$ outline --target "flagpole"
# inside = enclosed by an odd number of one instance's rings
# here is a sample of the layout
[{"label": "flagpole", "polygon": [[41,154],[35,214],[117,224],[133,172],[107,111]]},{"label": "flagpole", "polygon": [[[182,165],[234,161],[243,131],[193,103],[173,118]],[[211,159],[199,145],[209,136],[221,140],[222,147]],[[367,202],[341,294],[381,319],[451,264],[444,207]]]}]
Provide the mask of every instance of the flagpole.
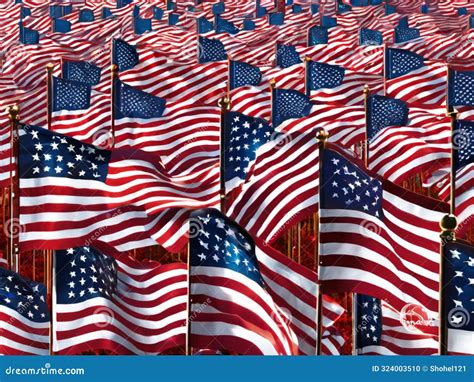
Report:
[{"label": "flagpole", "polygon": [[190,258],[191,254],[190,243],[188,240],[187,249],[187,280],[188,294],[186,312],[187,312],[186,323],[186,327],[185,350],[185,355],[188,356],[192,355],[192,350],[190,345],[191,327],[191,306],[192,302],[191,297],[191,265]]},{"label": "flagpole", "polygon": [[119,77],[118,74],[118,67],[116,64],[112,64],[111,67],[111,131],[110,131],[112,138],[111,143],[111,147],[109,148],[113,148],[115,143],[115,126],[116,112],[115,114],[116,106],[116,85]]},{"label": "flagpole", "polygon": [[[271,104],[270,117],[269,122],[273,124],[274,123],[273,119],[274,113],[273,107],[274,101],[274,93],[276,89],[276,81],[273,77],[269,82],[270,86],[271,98]],[[273,126],[274,128],[277,126]]]},{"label": "flagpole", "polygon": [[440,222],[441,231],[440,238],[441,236],[440,253],[439,290],[439,355],[448,355],[448,339],[447,316],[444,292],[444,283],[443,278],[446,262],[446,246],[447,244],[456,240],[455,235],[455,230],[457,226],[457,222],[456,217],[452,214],[443,216]]},{"label": "flagpole", "polygon": [[310,87],[310,69],[311,57],[307,56],[306,55],[304,60],[305,62],[305,94],[309,97],[311,92]]},{"label": "flagpole", "polygon": [[[320,212],[321,208],[319,202],[318,221],[317,250],[316,257],[316,268],[318,280],[317,305],[317,340],[316,355],[321,355],[321,341],[323,332],[322,323],[322,297],[320,275],[320,262],[319,260],[321,251],[320,250],[320,222],[321,216]],[[322,154],[326,147],[328,141],[329,135],[325,130],[321,130],[317,132],[316,138],[318,142],[319,158],[319,169],[320,173],[319,176],[322,180],[323,163]]]},{"label": "flagpole", "polygon": [[455,144],[454,139],[454,135],[456,127],[458,112],[453,111],[448,114],[451,119],[451,152],[450,154],[451,158],[450,191],[450,214],[455,216],[455,183],[456,177],[454,161],[454,149],[455,151],[454,144]]},{"label": "flagpole", "polygon": [[53,106],[52,99],[53,95],[52,76],[53,76],[54,64],[50,63],[46,65],[47,79],[47,126],[48,130],[52,130],[52,116]]},{"label": "flagpole", "polygon": [[[8,260],[10,269],[18,273],[19,269],[19,235],[21,231],[21,228],[19,220],[19,210],[18,163],[18,146],[19,142],[18,125],[20,108],[16,105],[8,107],[8,111],[11,131],[10,138],[11,155],[10,156],[10,176],[9,215],[10,224],[7,232],[9,236],[8,241],[8,254],[9,258]],[[13,158],[15,158],[15,163],[13,163]]]},{"label": "flagpole", "polygon": [[50,307],[50,316],[49,345],[49,355],[54,355],[54,346],[53,342],[54,338],[54,326],[53,324],[55,320],[54,315],[54,311],[53,307],[54,303],[53,289],[54,265],[53,250],[46,250],[47,262],[47,269],[48,273],[47,284],[47,292],[49,297]]},{"label": "flagpole", "polygon": [[388,95],[387,94],[386,77],[387,72],[386,67],[387,61],[386,57],[387,53],[387,45],[385,42],[383,45],[383,80],[384,96]]},{"label": "flagpole", "polygon": [[222,213],[225,214],[226,212],[226,196],[225,173],[225,135],[226,131],[225,124],[226,115],[230,108],[229,98],[224,97],[220,100],[219,105],[221,109],[220,134],[220,208]]},{"label": "flagpole", "polygon": [[368,99],[370,91],[369,85],[365,85],[363,91],[364,99],[364,103],[365,125],[365,141],[363,154],[365,166],[368,170],[369,164],[369,142],[368,121]]},{"label": "flagpole", "polygon": [[447,67],[447,71],[446,76],[447,74],[446,89],[446,112],[449,117],[449,114],[454,111],[452,107],[450,106],[449,97],[450,81],[451,73],[451,69],[448,63]]},{"label": "flagpole", "polygon": [[229,104],[229,108],[230,108],[231,98],[230,94],[231,88],[230,90],[231,68],[231,64],[229,56],[227,58],[228,73],[227,88],[227,99]]}]

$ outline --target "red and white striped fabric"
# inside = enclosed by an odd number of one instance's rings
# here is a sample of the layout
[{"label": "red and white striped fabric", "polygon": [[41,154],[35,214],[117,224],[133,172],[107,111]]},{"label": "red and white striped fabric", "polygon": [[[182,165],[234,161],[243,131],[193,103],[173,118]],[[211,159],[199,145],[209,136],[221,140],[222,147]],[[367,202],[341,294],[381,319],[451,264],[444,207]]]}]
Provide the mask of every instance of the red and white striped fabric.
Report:
[{"label": "red and white striped fabric", "polygon": [[369,141],[369,168],[390,181],[400,183],[408,178],[421,172],[434,172],[449,167],[450,153],[450,120],[445,114],[446,108],[436,107],[410,107],[408,114],[409,122],[407,126],[396,126],[384,128]]},{"label": "red and white striped fabric", "polygon": [[380,217],[376,217],[374,213],[366,213],[364,209],[352,208],[342,210],[321,205],[321,250],[320,259],[322,263],[320,278],[324,291],[350,291],[363,294],[368,294],[381,299],[388,299],[396,309],[401,310],[409,301],[425,307],[430,314],[436,317],[438,310],[439,288],[439,250],[440,246],[439,223],[441,219],[449,210],[449,206],[445,203],[419,195],[401,188],[386,180],[382,180],[368,170],[363,170],[363,164],[348,156],[334,145],[328,144],[331,151],[327,153],[341,158],[335,166],[349,166],[346,175],[337,181],[330,174],[322,176],[326,187],[325,194],[332,201],[336,196],[333,187],[342,187],[341,182],[359,171],[359,177],[368,176],[379,180],[380,184],[358,196],[366,198],[368,191],[371,199],[377,197],[380,202]]},{"label": "red and white striped fabric", "polygon": [[163,116],[159,118],[146,119],[124,118],[116,120],[115,129],[115,148],[131,147],[159,155],[164,166],[171,175],[181,175],[203,170],[218,164],[220,148],[220,108],[207,105],[184,105],[180,102],[168,102]]},{"label": "red and white striped fabric", "polygon": [[336,327],[330,327],[323,332],[323,336],[321,342],[321,353],[324,355],[341,355],[342,349],[345,343],[345,339],[337,329]]},{"label": "red and white striped fabric", "polygon": [[350,148],[356,143],[365,139],[365,113],[363,105],[349,106],[337,104],[313,104],[310,114],[305,118],[290,119],[281,123],[278,127],[279,131],[292,134],[299,133],[310,133],[316,127],[323,129],[329,133],[329,141]]},{"label": "red and white striped fabric", "polygon": [[327,88],[312,90],[310,95],[312,100],[322,104],[340,104],[350,106],[359,105],[363,105],[364,99],[363,89],[365,85],[368,85],[372,93],[377,94],[383,91],[383,86],[384,82],[383,78],[379,75],[354,72],[349,70],[345,70],[344,77],[342,84],[332,89]]},{"label": "red and white striped fabric", "polygon": [[446,105],[447,69],[447,65],[441,62],[431,63],[427,61],[423,67],[407,74],[393,79],[386,79],[386,96],[403,100],[409,104]]},{"label": "red and white striped fabric", "polygon": [[438,352],[438,347],[437,334],[438,328],[434,326],[430,327],[426,326],[426,331],[413,327],[409,330],[401,323],[402,314],[384,301],[382,301],[382,333],[379,345],[366,346],[359,350],[359,354],[370,355],[436,355]]},{"label": "red and white striped fabric", "polygon": [[[161,265],[155,262],[140,262],[128,256],[123,256],[115,260],[117,267],[117,286],[112,296],[96,297],[83,301],[69,304],[59,303],[55,296],[59,288],[68,288],[68,286],[54,286],[53,296],[55,317],[54,328],[53,349],[60,354],[78,354],[85,351],[105,349],[121,354],[156,354],[172,348],[185,346],[186,327],[187,275],[186,264],[176,263]],[[66,256],[57,252],[56,256]],[[70,272],[67,268],[61,272]]]},{"label": "red and white striped fabric", "polygon": [[227,214],[253,235],[262,239],[267,242],[271,242],[278,237],[291,225],[315,212],[319,199],[319,178],[318,147],[314,131],[306,134],[289,134],[283,135],[268,143],[258,149],[254,166],[250,176],[244,184],[229,209]]},{"label": "red and white striped fabric", "polygon": [[[190,208],[190,209],[214,206],[219,203],[219,170],[218,165],[187,175],[171,176],[160,166],[159,159],[149,155],[151,154],[136,150],[131,157],[129,150],[115,150],[111,152],[111,159],[104,181],[96,179],[62,178],[58,185],[58,178],[46,176],[20,179],[20,220],[24,229],[20,235],[20,242],[23,249],[45,248],[45,244],[52,249],[64,247],[64,245],[83,245],[84,240],[96,238],[114,226],[119,230],[125,229],[124,213],[145,213],[151,217],[157,217],[168,209]],[[74,147],[84,147],[82,142],[68,138],[67,143]],[[47,134],[38,130],[43,143],[47,144]],[[100,159],[89,157],[92,163]],[[27,138],[22,134],[20,140]],[[56,154],[65,154],[65,150]],[[98,148],[89,147],[94,150]]]}]

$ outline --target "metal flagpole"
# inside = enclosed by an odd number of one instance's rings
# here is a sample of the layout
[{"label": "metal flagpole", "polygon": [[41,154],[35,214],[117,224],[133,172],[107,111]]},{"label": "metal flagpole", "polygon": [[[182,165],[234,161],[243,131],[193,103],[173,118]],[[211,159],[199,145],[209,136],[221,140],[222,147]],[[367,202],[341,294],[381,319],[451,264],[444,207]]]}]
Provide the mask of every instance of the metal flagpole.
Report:
[{"label": "metal flagpole", "polygon": [[[319,262],[320,252],[320,210],[321,208],[319,203],[318,220],[317,251],[316,258],[316,269],[319,282],[318,284],[317,301],[317,342],[316,355],[321,355],[321,341],[323,332],[322,323],[322,305],[323,307],[322,298],[321,285],[319,267],[320,269],[320,260]],[[320,173],[319,175],[320,179],[322,178],[323,164],[322,158],[322,154],[326,146],[327,140],[328,142],[329,135],[326,131],[320,130],[316,136],[317,141],[318,140],[319,158],[319,169]],[[321,183],[320,188],[321,190]]]},{"label": "metal flagpole", "polygon": [[47,292],[49,297],[50,307],[50,320],[49,341],[50,339],[49,348],[49,355],[54,355],[54,323],[55,321],[53,305],[54,307],[54,299],[55,297],[53,291],[53,287],[54,283],[53,280],[55,279],[54,270],[55,269],[54,264],[54,256],[52,250],[46,250],[47,264],[47,270],[48,274],[47,281]]},{"label": "metal flagpole", "polygon": [[225,125],[226,119],[226,115],[230,108],[229,98],[225,97],[220,100],[219,105],[221,109],[220,134],[220,208],[222,213],[225,214],[226,212],[226,197],[225,174],[225,147],[226,131]]},{"label": "metal flagpole", "polygon": [[[7,222],[8,227],[7,231],[8,235],[8,260],[10,269],[18,273],[19,269],[19,235],[21,231],[21,227],[19,219],[19,189],[18,184],[19,180],[18,163],[18,147],[19,141],[18,128],[19,114],[20,110],[18,106],[15,105],[8,108],[11,132],[10,137],[10,145],[11,149],[10,162],[10,181],[9,210],[9,223]],[[14,157],[16,161],[12,161]]]},{"label": "metal flagpole", "polygon": [[185,355],[187,356],[192,355],[192,351],[190,343],[191,329],[191,306],[192,302],[191,295],[191,265],[190,258],[191,252],[190,247],[190,243],[188,240],[187,251],[187,276],[188,294],[186,312],[187,310],[186,324]]},{"label": "metal flagpole", "polygon": [[118,67],[116,64],[112,64],[111,67],[111,129],[110,133],[112,137],[111,141],[111,145],[110,149],[114,147],[115,139],[115,121],[116,117],[115,113],[116,107],[116,89],[118,78]]},{"label": "metal flagpole", "polygon": [[439,293],[439,355],[448,355],[448,340],[447,317],[446,307],[444,293],[444,283],[443,278],[446,260],[446,244],[455,240],[455,230],[457,226],[457,220],[453,214],[443,216],[440,225],[442,231],[440,235],[441,239],[440,250],[440,260]]},{"label": "metal flagpole", "polygon": [[52,104],[53,91],[52,78],[53,76],[54,64],[50,63],[46,65],[47,79],[47,126],[48,130],[52,130],[52,122],[53,102]]},{"label": "metal flagpole", "polygon": [[310,89],[310,67],[311,59],[309,56],[305,56],[305,60],[304,58],[305,64],[305,72],[304,76],[305,80],[305,94],[309,97],[311,92]]},{"label": "metal flagpole", "polygon": [[453,111],[448,114],[451,119],[451,150],[450,154],[451,158],[451,162],[450,185],[450,214],[455,216],[455,182],[456,178],[454,162],[454,152],[455,148],[454,147],[455,143],[454,140],[454,136],[456,127],[458,112]]}]

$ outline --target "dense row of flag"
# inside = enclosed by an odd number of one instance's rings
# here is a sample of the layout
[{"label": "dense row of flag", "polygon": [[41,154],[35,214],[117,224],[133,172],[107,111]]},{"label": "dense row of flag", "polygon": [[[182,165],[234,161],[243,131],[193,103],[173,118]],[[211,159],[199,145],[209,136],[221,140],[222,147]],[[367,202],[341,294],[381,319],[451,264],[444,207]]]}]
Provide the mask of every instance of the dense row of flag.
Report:
[{"label": "dense row of flag", "polygon": [[[11,158],[9,115],[0,118],[0,177],[3,186],[10,186],[10,173],[16,170],[20,196],[20,250],[43,248],[55,250],[51,314],[46,303],[45,287],[2,268],[0,276],[0,353],[46,354],[50,346],[59,354],[73,354],[93,349],[107,349],[117,353],[155,354],[187,344],[196,349],[245,354],[316,354],[319,330],[322,354],[339,354],[344,341],[334,325],[345,310],[321,292],[354,292],[358,294],[357,346],[360,354],[436,354],[439,294],[439,223],[451,206],[459,221],[458,236],[467,233],[474,211],[473,163],[474,86],[473,5],[464,0],[400,1],[288,1],[284,5],[272,1],[178,2],[87,1],[82,6],[44,5],[34,0],[13,1],[0,9],[2,64],[0,105],[20,105],[18,157]],[[444,283],[450,352],[472,354],[474,248],[457,240],[444,245],[448,267]],[[271,244],[291,226],[318,212],[320,242],[318,275],[275,250]],[[158,244],[176,253],[189,243],[189,269],[183,264],[140,263],[121,253]],[[408,303],[419,306],[432,325],[407,329],[399,320]],[[425,186],[442,198],[437,200],[406,190],[400,186],[422,173]],[[330,134],[325,145],[314,138],[321,128]],[[317,328],[318,314],[322,317],[322,328]],[[218,210],[224,198],[225,211]]]}]

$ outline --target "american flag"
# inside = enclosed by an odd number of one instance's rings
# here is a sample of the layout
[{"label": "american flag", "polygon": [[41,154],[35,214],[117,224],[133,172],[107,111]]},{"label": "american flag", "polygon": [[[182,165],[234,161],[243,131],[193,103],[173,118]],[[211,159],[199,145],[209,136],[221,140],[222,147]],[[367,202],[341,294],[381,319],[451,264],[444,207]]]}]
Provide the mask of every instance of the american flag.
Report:
[{"label": "american flag", "polygon": [[449,71],[448,82],[448,104],[451,106],[474,106],[474,71],[469,71],[452,69]]},{"label": "american flag", "polygon": [[265,282],[260,271],[254,242],[247,233],[217,210],[209,209],[192,212],[190,223],[195,233],[190,239],[191,313],[191,346],[204,349],[209,349],[235,351],[241,354],[282,355],[298,354],[298,340],[290,325],[287,314],[279,308],[265,289]]},{"label": "american flag", "polygon": [[21,198],[20,211],[20,221],[24,228],[20,238],[23,248],[60,248],[68,243],[81,243],[97,235],[97,230],[117,232],[124,229],[130,216],[126,220],[122,213],[129,213],[136,218],[145,213],[151,217],[157,217],[166,210],[172,208],[214,206],[218,201],[218,168],[214,167],[200,173],[173,177],[168,175],[159,163],[159,159],[154,161],[152,155],[136,150],[131,157],[128,150],[105,150],[35,126],[20,125],[20,153],[19,157]]},{"label": "american flag", "polygon": [[400,99],[409,104],[420,104],[443,105],[446,97],[447,65],[442,62],[431,62],[426,60],[421,56],[410,51],[401,49],[387,48],[385,60],[386,95],[390,97]]},{"label": "american flag", "polygon": [[6,355],[49,355],[49,334],[50,322],[49,309],[46,303],[46,288],[44,284],[32,281],[24,278],[18,274],[6,269],[0,267],[0,353]]},{"label": "american flag", "polygon": [[373,93],[380,93],[383,89],[383,79],[378,75],[359,73],[348,70],[338,65],[333,65],[324,63],[309,61],[307,68],[306,79],[312,100],[322,103],[337,103],[349,106],[358,105],[362,105],[364,100],[364,96],[361,90],[367,84]]},{"label": "american flag", "polygon": [[316,212],[319,199],[319,175],[318,148],[314,130],[305,134],[288,134],[277,137],[260,148],[257,152],[257,157],[251,174],[228,209],[228,215],[253,235],[262,239],[267,242],[272,242],[285,232],[288,227]]},{"label": "american flag", "polygon": [[367,108],[368,154],[368,162],[369,168],[392,182],[399,183],[420,172],[432,172],[449,167],[450,149],[450,122],[446,115],[445,108],[438,106],[430,107],[426,105],[415,107],[409,107],[403,100],[377,95],[369,96]]},{"label": "american flag", "polygon": [[[356,318],[357,348],[358,354],[369,355],[434,355],[438,353],[437,330],[436,322],[428,320],[424,321],[424,316],[417,315],[421,310],[415,306],[414,309],[403,312],[404,316],[384,301],[370,296],[357,294]],[[415,320],[420,322],[417,328],[415,325],[406,326],[402,324],[402,320],[413,321]],[[423,323],[424,327],[420,324]]]},{"label": "american flag", "polygon": [[444,250],[445,262],[445,267],[443,277],[443,290],[446,306],[448,337],[448,351],[453,353],[470,354],[474,354],[471,344],[474,338],[474,302],[472,296],[474,285],[474,247],[464,242],[448,242]]},{"label": "american flag", "polygon": [[329,143],[329,148],[320,154],[322,158],[320,203],[321,227],[320,279],[324,290],[353,291],[359,293],[369,293],[375,297],[388,300],[393,307],[400,310],[409,302],[421,305],[432,315],[436,316],[438,310],[439,276],[439,223],[443,215],[448,212],[448,205],[439,201],[421,196],[401,188],[388,181],[376,177],[355,160]]},{"label": "american flag", "polygon": [[124,255],[117,259],[106,255],[91,247],[78,247],[55,252],[54,268],[55,274],[55,282],[53,294],[54,329],[53,350],[61,354],[75,354],[99,348],[106,349],[119,354],[158,354],[170,348],[183,347],[185,342],[186,324],[187,278],[186,264],[180,263],[172,263],[164,265],[151,261],[141,263],[131,257]]}]

